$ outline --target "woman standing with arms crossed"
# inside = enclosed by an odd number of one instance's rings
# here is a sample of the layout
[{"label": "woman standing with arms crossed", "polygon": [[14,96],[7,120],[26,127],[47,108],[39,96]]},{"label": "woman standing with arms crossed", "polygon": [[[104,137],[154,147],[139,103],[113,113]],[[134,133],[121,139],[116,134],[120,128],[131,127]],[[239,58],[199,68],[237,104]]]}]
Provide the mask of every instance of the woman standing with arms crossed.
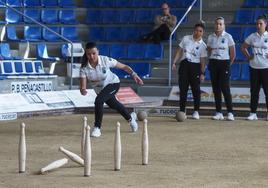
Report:
[{"label": "woman standing with arms crossed", "polygon": [[197,23],[194,27],[194,31],[192,35],[185,35],[180,43],[173,62],[172,69],[176,71],[176,62],[180,59],[180,64],[178,73],[179,75],[180,100],[180,111],[185,113],[185,109],[187,98],[187,93],[190,84],[192,90],[194,101],[194,112],[192,115],[193,119],[199,119],[200,97],[200,81],[204,81],[204,74],[206,58],[207,56],[206,45],[202,39],[204,31],[204,25],[201,23]]},{"label": "woman standing with arms crossed", "polygon": [[[101,136],[101,128],[103,116],[103,106],[105,102],[109,107],[118,111],[129,123],[134,133],[138,130],[138,125],[136,121],[136,114],[132,113],[130,114],[122,104],[116,99],[115,95],[118,91],[120,87],[120,81],[118,77],[112,72],[111,72],[110,68],[114,67],[125,71],[131,75],[136,83],[143,84],[143,82],[137,74],[130,67],[126,65],[121,63],[114,59],[106,56],[100,56],[95,42],[90,42],[86,44],[86,48],[85,53],[82,59],[82,62],[80,70],[80,92],[83,96],[87,94],[86,88],[87,84],[87,79],[91,81],[92,85],[96,92],[97,96],[95,100],[95,121],[93,130],[91,133],[91,137],[97,137]],[[101,87],[101,89],[98,93],[96,87]]]},{"label": "woman standing with arms crossed", "polygon": [[214,33],[210,34],[208,38],[207,44],[208,48],[209,63],[208,68],[210,72],[212,87],[214,95],[216,110],[216,114],[211,119],[218,120],[224,120],[224,117],[222,113],[222,94],[223,94],[228,113],[227,116],[227,120],[233,121],[234,119],[232,103],[232,99],[230,89],[230,67],[234,61],[235,57],[235,45],[234,41],[232,37],[229,33],[225,32],[225,25],[223,17],[219,17],[215,19],[214,29],[215,29]]},{"label": "woman standing with arms crossed", "polygon": [[[266,31],[267,23],[267,17],[264,15],[257,17],[256,26],[256,30],[258,31],[253,33],[246,38],[244,42],[241,46],[242,53],[246,56],[249,61],[250,85],[250,91],[251,95],[250,104],[250,115],[246,118],[249,120],[258,120],[256,112],[258,104],[260,88],[262,87],[265,94],[267,111],[268,111],[268,32]],[[253,55],[250,55],[247,49],[250,47],[252,48]],[[268,121],[268,113],[266,118]]]}]

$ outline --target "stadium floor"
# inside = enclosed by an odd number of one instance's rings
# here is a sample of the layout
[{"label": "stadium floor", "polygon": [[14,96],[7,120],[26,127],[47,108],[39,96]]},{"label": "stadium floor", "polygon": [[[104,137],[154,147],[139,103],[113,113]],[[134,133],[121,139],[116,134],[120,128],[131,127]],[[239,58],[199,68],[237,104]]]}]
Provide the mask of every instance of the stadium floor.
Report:
[{"label": "stadium floor", "polygon": [[[149,165],[145,166],[141,165],[141,126],[137,133],[130,133],[130,129],[126,121],[120,116],[116,114],[105,114],[104,119],[102,137],[92,140],[92,177],[83,177],[83,168],[71,161],[64,167],[43,175],[36,174],[40,169],[53,161],[66,157],[57,150],[61,146],[80,155],[80,141],[83,115],[67,115],[56,117],[38,117],[1,122],[0,127],[0,146],[1,150],[0,161],[0,187],[18,187],[22,188],[35,187],[108,187],[147,187],[161,187],[165,188],[184,187],[190,188],[195,187],[224,187],[247,188],[268,187],[268,121],[260,120],[252,122],[240,119],[233,122],[223,121],[212,121],[207,116],[198,121],[190,119],[180,123],[170,117],[148,117],[149,147]],[[23,120],[26,125],[26,132],[27,154],[26,173],[18,174],[18,157],[19,125]],[[122,159],[121,171],[114,171],[113,147],[116,121],[121,121]],[[90,114],[87,119],[92,120],[94,115]],[[93,121],[89,121],[91,126]]]}]

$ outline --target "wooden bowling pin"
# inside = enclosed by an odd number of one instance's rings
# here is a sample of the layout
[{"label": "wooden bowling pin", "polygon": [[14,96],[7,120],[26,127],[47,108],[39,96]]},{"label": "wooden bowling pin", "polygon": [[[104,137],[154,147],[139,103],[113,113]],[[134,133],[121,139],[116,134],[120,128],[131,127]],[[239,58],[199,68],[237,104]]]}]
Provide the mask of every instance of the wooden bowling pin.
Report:
[{"label": "wooden bowling pin", "polygon": [[61,146],[60,148],[59,146],[59,151],[60,151],[64,154],[70,159],[75,162],[83,166],[84,166],[84,160],[76,154],[66,149]]},{"label": "wooden bowling pin", "polygon": [[86,131],[87,123],[87,118],[86,115],[83,119],[82,133],[81,144],[81,158],[84,158],[84,154],[85,140]]},{"label": "wooden bowling pin", "polygon": [[143,129],[142,136],[142,165],[147,165],[148,163],[149,147],[148,133],[147,126],[147,119],[144,119]]},{"label": "wooden bowling pin", "polygon": [[40,173],[43,174],[49,171],[55,170],[55,169],[59,168],[68,163],[68,159],[66,158],[62,158],[64,159],[60,159],[53,162],[42,168],[41,167]]},{"label": "wooden bowling pin", "polygon": [[91,147],[90,132],[90,128],[88,125],[86,128],[85,140],[84,155],[84,176],[87,177],[91,175]]},{"label": "wooden bowling pin", "polygon": [[114,167],[115,171],[119,171],[121,168],[121,143],[120,128],[120,124],[118,121],[117,123],[115,135],[114,150]]},{"label": "wooden bowling pin", "polygon": [[26,162],[26,147],[25,130],[25,123],[21,123],[20,129],[20,133],[19,148],[19,173],[23,173],[25,172]]}]

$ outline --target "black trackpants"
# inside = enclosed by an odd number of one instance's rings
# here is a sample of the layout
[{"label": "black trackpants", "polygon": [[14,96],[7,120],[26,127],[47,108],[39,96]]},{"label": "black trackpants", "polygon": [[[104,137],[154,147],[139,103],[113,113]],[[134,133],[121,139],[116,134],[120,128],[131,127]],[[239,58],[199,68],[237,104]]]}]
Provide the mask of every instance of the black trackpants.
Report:
[{"label": "black trackpants", "polygon": [[200,67],[200,63],[192,63],[186,60],[183,60],[180,64],[178,72],[179,76],[179,80],[180,98],[180,111],[186,112],[185,111],[187,99],[187,95],[189,87],[190,85],[192,91],[194,102],[194,110],[197,111],[199,110],[200,106],[200,75],[201,71]]},{"label": "black trackpants", "polygon": [[163,24],[160,26],[159,27],[148,34],[142,36],[141,39],[143,41],[158,43],[159,43],[164,40],[168,40],[171,32],[170,31],[169,27],[165,24]]},{"label": "black trackpants", "polygon": [[211,82],[214,95],[216,110],[216,112],[221,112],[222,108],[222,94],[223,94],[226,106],[228,112],[233,112],[232,102],[232,98],[230,90],[230,61],[228,60],[221,60],[211,59],[210,58],[208,67],[210,72]]},{"label": "black trackpants", "polygon": [[252,113],[256,113],[257,107],[258,105],[260,88],[262,87],[265,95],[267,111],[268,109],[268,69],[255,69],[250,67],[250,90],[251,96],[250,105],[250,109]]},{"label": "black trackpants", "polygon": [[129,113],[126,109],[123,104],[122,104],[116,99],[115,95],[118,91],[120,87],[120,85],[119,83],[115,83],[113,84],[109,84],[103,88],[99,94],[97,96],[95,100],[95,126],[101,128],[102,121],[103,117],[103,108],[104,102],[111,108],[117,110],[128,122],[131,118],[131,117]]}]

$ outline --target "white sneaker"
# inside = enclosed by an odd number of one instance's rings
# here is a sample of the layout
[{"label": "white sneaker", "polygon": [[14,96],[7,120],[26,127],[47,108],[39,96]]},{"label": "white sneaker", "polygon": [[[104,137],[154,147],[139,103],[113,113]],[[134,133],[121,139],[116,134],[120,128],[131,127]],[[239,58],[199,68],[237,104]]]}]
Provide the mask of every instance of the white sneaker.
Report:
[{"label": "white sneaker", "polygon": [[212,117],[213,120],[224,120],[223,114],[219,112],[215,112],[217,113],[213,116]]},{"label": "white sneaker", "polygon": [[231,113],[229,112],[227,116],[227,120],[232,121],[236,120],[235,119],[233,113]]},{"label": "white sneaker", "polygon": [[258,120],[256,113],[250,113],[250,114],[247,118],[247,120],[253,121],[254,120]]},{"label": "white sneaker", "polygon": [[136,121],[137,116],[135,112],[133,112],[129,115],[131,115],[131,121],[129,122],[130,124],[130,126],[132,130],[132,132],[136,132],[138,129],[138,125]]},{"label": "white sneaker", "polygon": [[100,128],[96,127],[94,127],[91,133],[91,137],[100,137],[101,135],[101,133]]},{"label": "white sneaker", "polygon": [[200,118],[198,111],[194,111],[193,115],[192,113],[192,118],[197,120],[201,119]]}]

